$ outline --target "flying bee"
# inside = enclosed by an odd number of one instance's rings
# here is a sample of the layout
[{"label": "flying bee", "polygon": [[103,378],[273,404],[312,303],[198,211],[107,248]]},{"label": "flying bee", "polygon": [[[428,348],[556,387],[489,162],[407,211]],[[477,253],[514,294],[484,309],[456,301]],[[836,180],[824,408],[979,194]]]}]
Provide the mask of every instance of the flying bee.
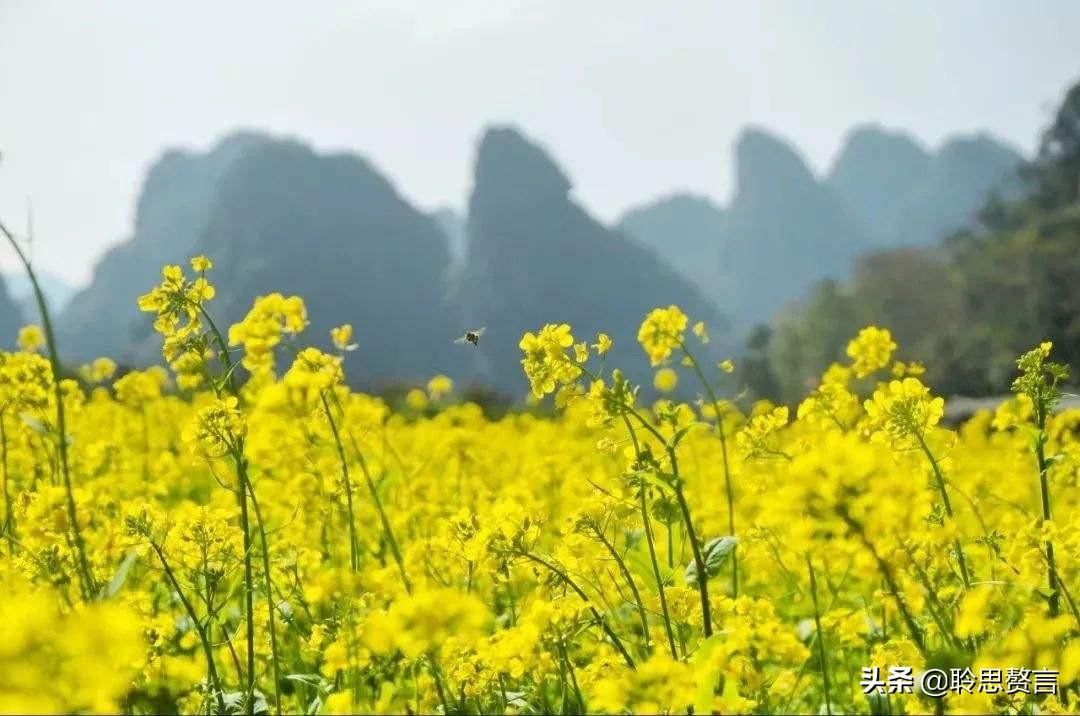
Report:
[{"label": "flying bee", "polygon": [[458,344],[463,344],[468,343],[478,347],[479,340],[487,328],[481,328],[467,331],[462,337],[457,338],[454,342]]}]

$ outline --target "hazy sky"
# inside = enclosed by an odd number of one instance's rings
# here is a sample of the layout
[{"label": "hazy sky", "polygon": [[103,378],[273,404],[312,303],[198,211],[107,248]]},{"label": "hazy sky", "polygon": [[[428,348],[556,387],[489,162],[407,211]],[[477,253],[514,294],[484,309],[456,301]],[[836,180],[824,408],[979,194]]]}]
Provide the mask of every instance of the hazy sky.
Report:
[{"label": "hazy sky", "polygon": [[[130,232],[137,189],[149,164],[167,146],[204,148],[236,126],[294,134],[324,149],[348,149],[367,155],[419,206],[465,205],[474,141],[488,122],[514,122],[550,148],[573,178],[577,197],[603,219],[612,219],[630,205],[683,188],[725,199],[731,186],[730,148],[740,128],[751,122],[769,127],[798,144],[818,171],[827,166],[850,126],[871,120],[907,129],[932,146],[948,134],[984,129],[1028,151],[1070,80],[1080,77],[1080,1],[951,1],[659,2],[634,0],[362,2],[53,2],[49,0],[0,0],[0,216],[16,228],[24,227],[27,197],[34,203],[37,263],[76,281],[85,280],[98,253]],[[0,248],[0,267],[11,267],[10,251]]]}]

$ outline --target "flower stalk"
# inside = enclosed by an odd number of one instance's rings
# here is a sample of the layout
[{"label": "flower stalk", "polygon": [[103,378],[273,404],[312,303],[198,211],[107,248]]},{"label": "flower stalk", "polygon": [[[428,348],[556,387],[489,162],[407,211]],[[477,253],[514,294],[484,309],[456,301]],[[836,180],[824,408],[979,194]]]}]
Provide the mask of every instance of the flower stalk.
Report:
[{"label": "flower stalk", "polygon": [[52,371],[52,385],[54,394],[58,452],[61,476],[65,492],[65,502],[70,529],[69,539],[75,552],[76,564],[83,599],[88,601],[96,596],[98,589],[87,558],[85,543],[79,522],[69,462],[67,425],[61,376],[62,370],[55,334],[45,298],[32,264],[10,231],[0,222],[0,229],[15,252],[31,284],[36,305],[40,314]]}]

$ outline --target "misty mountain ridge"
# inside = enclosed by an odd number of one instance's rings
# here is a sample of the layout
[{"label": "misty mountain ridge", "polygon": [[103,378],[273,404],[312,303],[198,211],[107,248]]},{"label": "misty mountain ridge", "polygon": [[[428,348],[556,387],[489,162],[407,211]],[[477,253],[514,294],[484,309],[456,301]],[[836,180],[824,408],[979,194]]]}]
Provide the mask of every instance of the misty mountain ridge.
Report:
[{"label": "misty mountain ridge", "polygon": [[[721,337],[725,324],[734,328],[724,350],[735,353],[740,334],[752,324],[767,320],[822,277],[846,278],[856,256],[890,245],[925,242],[940,226],[963,223],[991,190],[1008,191],[1017,153],[984,136],[953,140],[931,153],[906,135],[871,126],[854,129],[826,177],[816,177],[796,148],[764,129],[747,128],[735,142],[735,191],[725,207],[702,195],[675,194],[628,212],[614,228],[601,224],[573,199],[571,181],[545,150],[511,126],[485,132],[477,149],[473,189],[466,214],[444,207],[427,213],[411,205],[373,164],[355,154],[319,154],[302,142],[249,131],[233,133],[206,151],[169,150],[151,166],[139,196],[133,233],[98,260],[91,282],[71,299],[56,323],[62,348],[72,362],[109,354],[132,366],[159,361],[159,340],[134,300],[157,281],[161,267],[203,252],[214,260],[215,310],[223,324],[241,319],[256,296],[272,291],[304,296],[313,322],[303,341],[324,346],[330,326],[352,322],[362,349],[350,355],[348,371],[358,384],[369,386],[418,381],[436,373],[485,384],[515,396],[524,393],[517,344],[521,334],[550,322],[569,322],[583,341],[602,329],[616,338],[615,364],[645,367],[634,337],[641,318],[653,306],[677,303]],[[489,327],[479,349],[454,345],[452,338],[480,325]],[[939,192],[950,197],[948,206],[933,203]]]},{"label": "misty mountain ridge", "polygon": [[928,246],[968,224],[992,192],[1008,199],[1019,194],[1022,186],[1018,171],[1024,160],[1017,151],[985,134],[949,138],[934,152],[906,133],[886,129],[878,125],[862,125],[850,131],[837,158],[823,177],[816,177],[796,147],[766,129],[748,128],[736,141],[734,155],[735,189],[727,207],[693,195],[678,194],[629,210],[619,221],[620,228],[661,253],[731,317],[737,331],[771,319],[787,304],[802,297],[813,284],[826,277],[842,281],[850,277],[854,258],[871,251],[908,246]]},{"label": "misty mountain ridge", "polygon": [[[51,314],[58,315],[63,312],[78,289],[64,278],[50,272],[34,269],[45,298],[47,306]],[[23,320],[39,322],[37,304],[29,278],[18,270],[13,270],[2,278],[6,283],[9,296],[19,307]]]},{"label": "misty mountain ridge", "polygon": [[[150,317],[137,311],[135,299],[159,280],[161,264],[185,264],[190,255],[205,254],[216,264],[209,277],[218,289],[213,311],[224,326],[242,319],[257,296],[273,292],[303,296],[312,322],[302,341],[326,347],[331,326],[352,323],[365,350],[348,355],[347,367],[367,385],[424,377],[435,369],[462,372],[463,353],[451,342],[462,326],[455,308],[447,302],[445,282],[450,260],[445,236],[431,217],[412,207],[374,166],[355,154],[319,154],[299,141],[246,132],[232,135],[204,153],[170,152],[153,166],[141,194],[135,235],[106,254],[95,269],[93,280],[62,316],[59,333],[66,353],[84,361],[95,355],[114,355],[127,364],[142,365],[159,361],[160,339],[153,331]],[[94,326],[105,324],[112,327],[101,334],[83,323],[95,314]]]},{"label": "misty mountain ridge", "polygon": [[[210,277],[218,290],[212,309],[224,326],[241,319],[256,296],[275,291],[304,297],[312,323],[301,342],[325,346],[330,327],[349,322],[362,349],[348,356],[346,368],[356,384],[369,387],[421,380],[443,372],[465,383],[480,382],[511,395],[523,395],[526,384],[520,373],[517,344],[521,333],[553,320],[572,322],[575,328],[618,334],[627,362],[642,362],[634,340],[637,324],[648,309],[659,303],[680,303],[719,329],[712,306],[659,257],[632,240],[602,227],[568,199],[569,182],[545,153],[512,129],[486,134],[478,153],[476,186],[468,219],[449,209],[426,213],[412,206],[373,165],[352,154],[319,154],[301,142],[251,133],[232,134],[205,153],[168,152],[151,169],[141,194],[134,235],[109,251],[95,267],[93,280],[72,302],[59,321],[61,346],[73,360],[86,361],[98,355],[116,355],[124,364],[143,365],[159,361],[160,339],[152,330],[150,317],[138,312],[134,299],[158,281],[162,264],[183,263],[193,254],[205,254],[216,263]],[[483,324],[489,329],[479,349],[453,343],[465,329]],[[626,293],[641,297],[620,303]]]},{"label": "misty mountain ridge", "polygon": [[911,136],[874,125],[864,125],[852,131],[824,181],[859,221],[864,231],[883,248],[906,246],[926,246],[967,225],[993,191],[1005,199],[1016,199],[1024,187],[1017,171],[1024,160],[1018,151],[984,133],[957,136],[946,139],[936,152],[931,153]]}]

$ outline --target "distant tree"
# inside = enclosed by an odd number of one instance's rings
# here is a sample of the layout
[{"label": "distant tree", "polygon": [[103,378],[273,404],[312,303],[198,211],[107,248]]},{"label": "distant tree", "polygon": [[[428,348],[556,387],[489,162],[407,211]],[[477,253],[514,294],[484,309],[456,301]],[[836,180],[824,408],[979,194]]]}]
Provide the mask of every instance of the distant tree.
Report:
[{"label": "distant tree", "polygon": [[779,395],[784,402],[793,403],[805,395],[808,390],[816,385],[821,374],[828,365],[843,358],[846,345],[859,325],[856,304],[848,290],[835,280],[828,279],[819,283],[802,308],[787,311],[776,325],[775,334],[770,342],[769,356],[779,387]]},{"label": "distant tree", "polygon": [[890,330],[900,347],[899,358],[923,361],[929,370],[927,379],[938,388],[945,374],[938,368],[949,360],[941,339],[964,330],[960,323],[962,312],[961,281],[939,252],[925,249],[897,249],[863,256],[857,263],[852,290],[859,326],[873,324]]},{"label": "distant tree", "polygon": [[1057,359],[1080,365],[1080,211],[1080,87],[1079,83],[1068,92],[1050,127],[1044,133],[1037,158],[1023,170],[1025,194],[1019,197],[993,189],[968,228],[948,234],[933,250],[896,250],[866,255],[857,262],[853,281],[845,285],[824,283],[805,301],[778,320],[769,356],[784,398],[791,401],[829,361],[841,357],[843,341],[862,325],[872,323],[890,329],[901,347],[901,357],[925,361],[928,381],[939,393],[977,395],[1003,392],[1015,370],[1015,356],[1042,340],[1053,340]]},{"label": "distant tree", "polygon": [[1028,174],[1035,184],[1034,201],[1044,208],[1052,209],[1080,202],[1080,82],[1069,89],[1051,124],[1043,134],[1037,158],[1028,168]]},{"label": "distant tree", "polygon": [[774,331],[766,324],[758,324],[751,330],[746,343],[747,351],[740,364],[740,376],[754,398],[779,401],[781,397],[779,383],[769,360],[768,352]]},{"label": "distant tree", "polygon": [[982,366],[983,385],[969,379],[955,387],[969,390],[998,389],[1012,372],[1012,360],[1021,351],[1042,340],[1054,340],[1057,357],[1075,365],[1080,359],[1080,238],[1080,210],[1074,208],[1041,214],[1017,230],[984,236],[970,242],[956,257],[954,264],[963,281],[962,334],[971,345],[958,356],[952,368],[954,382],[960,383],[961,365],[965,362]]}]

